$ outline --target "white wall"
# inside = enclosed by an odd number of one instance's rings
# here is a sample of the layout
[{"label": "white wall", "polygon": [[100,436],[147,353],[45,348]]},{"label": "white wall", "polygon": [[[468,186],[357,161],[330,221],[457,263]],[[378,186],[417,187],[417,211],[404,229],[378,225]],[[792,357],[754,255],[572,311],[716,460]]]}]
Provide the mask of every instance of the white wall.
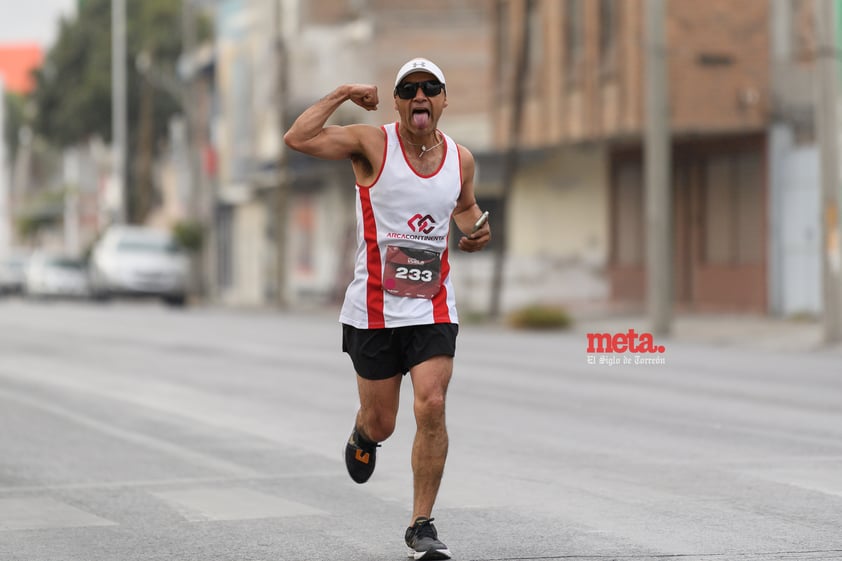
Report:
[{"label": "white wall", "polygon": [[[608,301],[609,288],[604,272],[609,250],[608,199],[608,160],[603,148],[567,147],[539,163],[525,162],[513,192],[508,215],[508,256],[504,269],[504,289],[500,305],[505,312],[533,303],[575,305]],[[493,258],[489,251],[465,256],[457,251],[452,254],[454,284],[462,311],[488,311]],[[494,237],[504,233],[496,229],[492,215],[491,224]]]},{"label": "white wall", "polygon": [[770,216],[770,302],[771,312],[777,315],[788,316],[799,314],[820,315],[822,310],[821,257],[822,232],[821,226],[819,167],[819,153],[816,145],[797,145],[793,142],[791,130],[782,124],[773,129],[771,137],[770,177],[771,193]]},{"label": "white wall", "polygon": [[0,256],[9,250],[11,239],[11,221],[9,205],[8,170],[6,158],[5,132],[5,103],[4,86],[2,76],[0,76]]},{"label": "white wall", "polygon": [[525,166],[513,192],[511,210],[511,223],[515,226],[510,233],[512,253],[527,257],[546,257],[554,259],[575,260],[592,266],[604,266],[608,253],[608,161],[603,150],[598,148],[571,148],[560,149],[556,156],[538,165]]},{"label": "white wall", "polygon": [[263,306],[266,302],[266,297],[268,276],[265,271],[272,256],[266,241],[267,216],[265,204],[258,200],[238,205],[234,211],[232,234],[234,250],[233,255],[233,279],[232,286],[220,295],[224,303],[235,306],[254,307]]}]

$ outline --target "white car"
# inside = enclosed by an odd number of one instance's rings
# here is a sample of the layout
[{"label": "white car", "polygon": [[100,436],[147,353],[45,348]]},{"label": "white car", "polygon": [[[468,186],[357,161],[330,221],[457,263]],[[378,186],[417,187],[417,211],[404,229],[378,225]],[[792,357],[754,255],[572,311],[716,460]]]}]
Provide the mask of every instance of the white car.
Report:
[{"label": "white car", "polygon": [[178,306],[184,305],[188,288],[189,270],[189,259],[185,252],[179,248],[173,237],[165,231],[139,226],[112,226],[93,248],[89,268],[92,296],[98,299],[105,299],[111,296],[153,296],[162,298],[168,304]]},{"label": "white car", "polygon": [[23,292],[26,268],[29,259],[27,255],[20,253],[12,253],[0,258],[0,295],[9,294],[17,294]]},{"label": "white car", "polygon": [[89,293],[87,268],[84,260],[43,252],[36,252],[29,261],[25,271],[24,282],[24,291],[27,297],[35,297],[39,298],[48,297],[87,297]]}]

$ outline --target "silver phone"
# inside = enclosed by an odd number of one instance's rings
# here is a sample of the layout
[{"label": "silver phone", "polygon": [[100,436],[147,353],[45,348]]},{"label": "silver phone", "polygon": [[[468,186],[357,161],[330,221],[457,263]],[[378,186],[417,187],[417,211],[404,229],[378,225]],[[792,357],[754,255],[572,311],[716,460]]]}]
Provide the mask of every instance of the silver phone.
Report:
[{"label": "silver phone", "polygon": [[475,223],[472,230],[472,234],[476,232],[487,222],[489,215],[489,211],[485,211]]}]

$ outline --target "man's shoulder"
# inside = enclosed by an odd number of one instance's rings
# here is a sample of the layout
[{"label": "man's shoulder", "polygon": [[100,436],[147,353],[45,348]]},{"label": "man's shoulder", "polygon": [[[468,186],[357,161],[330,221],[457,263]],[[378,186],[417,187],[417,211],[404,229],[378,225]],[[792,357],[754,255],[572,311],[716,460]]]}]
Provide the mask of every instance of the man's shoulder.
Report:
[{"label": "man's shoulder", "polygon": [[460,143],[456,142],[456,146],[458,150],[463,163],[468,162],[473,163],[474,159],[472,152],[467,147]]},{"label": "man's shoulder", "polygon": [[464,155],[471,155],[471,151],[463,144],[459,142],[451,136],[444,131],[440,129],[437,130],[447,138],[452,141],[454,145],[458,148],[459,152]]},{"label": "man's shoulder", "polygon": [[353,131],[353,133],[361,140],[363,144],[372,147],[374,142],[377,145],[385,141],[387,135],[383,126],[380,126],[368,124],[354,124],[345,126]]}]

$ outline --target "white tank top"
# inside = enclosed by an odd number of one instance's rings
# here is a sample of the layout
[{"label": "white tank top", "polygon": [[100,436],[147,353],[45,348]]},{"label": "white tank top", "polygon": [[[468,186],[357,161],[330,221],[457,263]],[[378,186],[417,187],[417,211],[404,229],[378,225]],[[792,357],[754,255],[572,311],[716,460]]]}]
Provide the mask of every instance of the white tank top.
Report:
[{"label": "white tank top", "polygon": [[347,289],[339,321],[363,329],[387,328],[438,323],[458,323],[454,292],[450,276],[447,243],[452,214],[461,192],[461,161],[456,143],[442,132],[444,157],[439,168],[429,176],[420,175],[409,165],[398,130],[398,122],[381,127],[387,136],[383,164],[377,177],[370,186],[356,185],[357,246],[353,279]]}]

